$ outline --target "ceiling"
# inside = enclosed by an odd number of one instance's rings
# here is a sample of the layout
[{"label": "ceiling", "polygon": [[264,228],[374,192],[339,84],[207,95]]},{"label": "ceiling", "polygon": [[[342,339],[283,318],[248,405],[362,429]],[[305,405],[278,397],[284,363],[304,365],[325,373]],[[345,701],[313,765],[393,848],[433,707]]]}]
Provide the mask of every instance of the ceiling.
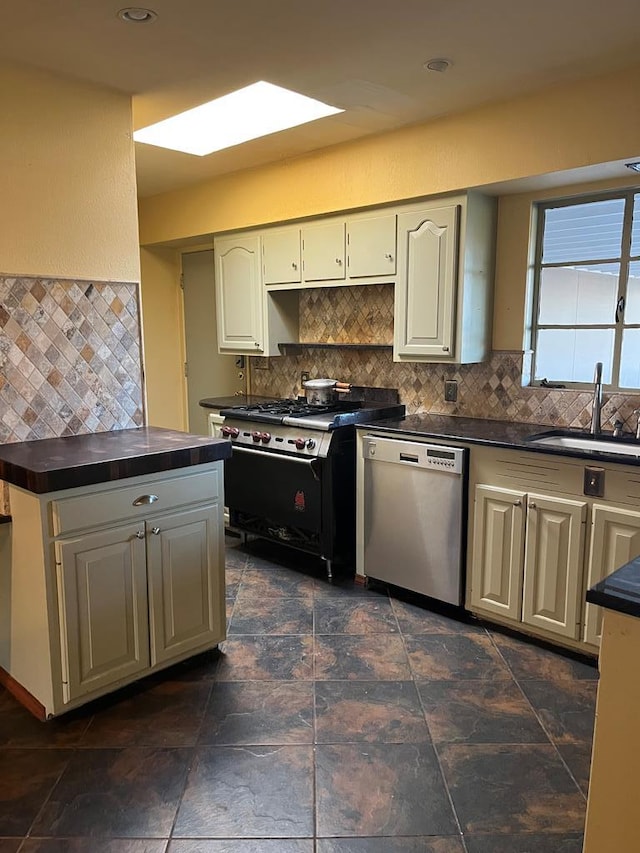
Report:
[{"label": "ceiling", "polygon": [[[635,0],[482,0],[298,0],[150,0],[145,4],[159,15],[151,24],[124,24],[116,15],[127,0],[23,0],[3,5],[0,56],[131,93],[136,129],[261,79],[343,107],[343,113],[203,157],[198,157],[135,143],[139,195],[152,195],[223,174],[293,157],[317,149],[563,82],[601,74],[637,63],[640,38],[640,4]],[[445,73],[424,71],[423,63],[437,56],[453,62]]]}]

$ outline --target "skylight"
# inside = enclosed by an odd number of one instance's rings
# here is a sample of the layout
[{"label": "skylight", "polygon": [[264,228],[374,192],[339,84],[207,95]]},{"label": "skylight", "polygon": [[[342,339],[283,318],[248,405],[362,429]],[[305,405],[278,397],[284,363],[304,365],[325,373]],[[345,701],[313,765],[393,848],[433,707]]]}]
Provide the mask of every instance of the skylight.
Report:
[{"label": "skylight", "polygon": [[134,132],[135,141],[199,156],[203,156],[248,141],[344,111],[314,99],[264,81],[260,81],[229,94]]}]

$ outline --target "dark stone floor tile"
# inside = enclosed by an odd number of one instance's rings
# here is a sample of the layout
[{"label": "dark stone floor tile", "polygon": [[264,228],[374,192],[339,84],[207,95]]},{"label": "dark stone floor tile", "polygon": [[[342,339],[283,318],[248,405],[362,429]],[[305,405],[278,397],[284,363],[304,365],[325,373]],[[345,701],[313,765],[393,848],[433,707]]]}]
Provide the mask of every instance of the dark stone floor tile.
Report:
[{"label": "dark stone floor tile", "polygon": [[195,744],[211,689],[211,681],[163,681],[125,696],[121,699],[113,698],[110,706],[95,714],[81,741],[81,747],[171,746],[191,746]]},{"label": "dark stone floor tile", "polygon": [[558,744],[579,743],[592,742],[597,688],[597,681],[563,679],[554,681],[536,680],[521,680],[520,684],[552,740]]},{"label": "dark stone floor tile", "polygon": [[279,839],[244,839],[234,840],[230,839],[218,840],[174,840],[170,843],[167,853],[314,853],[314,839]]},{"label": "dark stone floor tile", "polygon": [[242,571],[246,567],[247,561],[247,553],[244,549],[240,540],[227,536],[225,539],[225,571],[234,570]]},{"label": "dark stone floor tile", "polygon": [[168,843],[168,839],[102,839],[87,837],[83,838],[29,838],[25,842],[19,853],[165,853]]},{"label": "dark stone floor tile", "polygon": [[391,602],[401,631],[405,634],[415,635],[426,634],[487,634],[484,628],[480,623],[473,621],[466,621],[462,612],[457,619],[455,615],[448,615],[438,612],[407,602],[393,598]]},{"label": "dark stone floor tile", "polygon": [[245,635],[240,638],[230,638],[222,644],[222,655],[216,674],[216,681],[287,680],[309,680],[313,678],[313,638],[309,636],[253,636]]},{"label": "dark stone floor tile", "polygon": [[43,723],[32,714],[7,692],[0,695],[0,747],[23,747],[27,748],[44,747],[73,747],[77,745],[90,723],[92,717],[91,712],[84,708]]},{"label": "dark stone floor tile", "polygon": [[150,838],[165,838],[169,836],[188,769],[192,750],[178,749],[129,748],[125,749],[87,749],[76,752],[37,819],[30,834],[37,836],[80,836]]},{"label": "dark stone floor tile", "polygon": [[381,596],[377,596],[372,599],[367,598],[363,600],[358,596],[350,596],[345,598],[316,596],[314,607],[314,629],[316,634],[350,634],[391,633],[398,632],[398,625],[389,600]]},{"label": "dark stone floor tile", "polygon": [[178,813],[173,836],[179,838],[274,838],[287,837],[294,838],[313,837],[313,748],[309,746],[255,747],[250,748],[236,747],[202,747],[197,751]]},{"label": "dark stone floor tile", "polygon": [[272,567],[268,569],[253,569],[250,563],[249,568],[245,570],[238,594],[238,599],[247,598],[258,600],[264,598],[274,599],[291,598],[297,598],[313,599],[315,584],[314,579],[304,574],[291,569],[285,569]]},{"label": "dark stone floor tile", "polygon": [[565,655],[560,651],[556,652],[533,644],[524,639],[518,639],[493,631],[491,635],[495,644],[513,672],[516,679],[545,679],[549,680],[562,679],[571,679],[598,680],[598,671],[595,666],[576,660]]},{"label": "dark stone floor tile", "polygon": [[23,840],[22,838],[9,838],[1,839],[0,837],[0,853],[17,853],[18,850]]},{"label": "dark stone floor tile", "polygon": [[562,744],[557,747],[563,759],[569,768],[584,795],[587,796],[589,787],[592,752],[592,744],[590,741],[585,743],[567,744]]},{"label": "dark stone floor tile", "polygon": [[0,753],[0,836],[25,836],[31,825],[72,756],[71,750],[53,749],[2,749]]},{"label": "dark stone floor tile", "polygon": [[220,682],[215,684],[204,720],[200,736],[200,743],[211,745],[281,744],[313,743],[313,723],[314,709],[313,686],[311,682],[262,681],[258,682]]},{"label": "dark stone floor tile", "polygon": [[583,844],[583,834],[576,834],[561,835],[554,833],[548,834],[503,835],[465,836],[468,853],[581,853]]},{"label": "dark stone floor tile", "polygon": [[441,764],[464,834],[492,833],[559,832],[582,832],[585,818],[585,801],[552,745],[474,745],[448,744],[439,748]]},{"label": "dark stone floor tile", "polygon": [[511,679],[511,674],[494,647],[489,637],[478,634],[457,634],[445,635],[433,635],[405,636],[405,642],[412,672],[416,679],[433,679],[454,681],[460,679]]},{"label": "dark stone floor tile", "polygon": [[423,837],[381,838],[362,838],[318,839],[317,853],[465,853],[460,836],[439,837]]},{"label": "dark stone floor tile", "polygon": [[222,656],[219,647],[205,651],[159,672],[154,677],[158,683],[166,680],[179,681],[210,681],[214,678]]},{"label": "dark stone floor tile", "polygon": [[322,745],[317,747],[316,764],[317,769],[316,792],[317,833],[319,837],[352,836],[384,836],[455,835],[457,828],[433,747],[429,744],[364,744],[360,745]]},{"label": "dark stone floor tile", "polygon": [[315,676],[317,680],[375,680],[408,681],[411,677],[408,660],[401,637],[397,635],[372,634],[363,636],[349,635],[324,635],[315,637]]},{"label": "dark stone floor tile", "polygon": [[479,743],[520,743],[549,742],[538,720],[515,682],[510,680],[482,681],[475,680],[452,682],[434,680],[417,684],[432,739],[435,743],[456,742]]},{"label": "dark stone floor tile", "polygon": [[389,601],[389,596],[386,590],[373,589],[364,584],[361,579],[353,575],[335,577],[331,582],[321,577],[316,579],[315,592],[315,597],[322,599],[328,598],[351,599],[366,601]]},{"label": "dark stone floor tile", "polygon": [[329,681],[316,683],[316,743],[376,742],[381,743],[408,743],[429,741],[429,735],[415,686],[412,682],[390,682]]},{"label": "dark stone floor tile", "polygon": [[250,598],[245,595],[237,598],[228,634],[233,635],[241,634],[260,635],[264,634],[275,635],[313,634],[313,609],[311,599],[299,598],[285,598],[279,599],[275,607],[273,599],[266,598]]},{"label": "dark stone floor tile", "polygon": [[225,570],[225,594],[226,598],[234,599],[237,596],[243,574],[243,568],[236,568],[227,566]]}]

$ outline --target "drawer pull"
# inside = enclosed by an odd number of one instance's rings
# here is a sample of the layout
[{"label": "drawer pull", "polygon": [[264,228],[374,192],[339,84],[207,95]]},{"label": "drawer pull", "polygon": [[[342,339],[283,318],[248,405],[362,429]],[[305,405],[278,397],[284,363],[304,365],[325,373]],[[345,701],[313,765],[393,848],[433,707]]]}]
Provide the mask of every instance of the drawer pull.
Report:
[{"label": "drawer pull", "polygon": [[145,532],[142,530],[140,530],[136,532],[136,538],[140,539],[144,539],[145,537]]},{"label": "drawer pull", "polygon": [[149,505],[154,503],[158,500],[158,496],[153,494],[147,494],[139,497],[134,500],[132,504],[134,506],[140,506]]},{"label": "drawer pull", "polygon": [[161,531],[159,527],[155,526],[152,529],[152,534],[155,535],[159,535]]}]

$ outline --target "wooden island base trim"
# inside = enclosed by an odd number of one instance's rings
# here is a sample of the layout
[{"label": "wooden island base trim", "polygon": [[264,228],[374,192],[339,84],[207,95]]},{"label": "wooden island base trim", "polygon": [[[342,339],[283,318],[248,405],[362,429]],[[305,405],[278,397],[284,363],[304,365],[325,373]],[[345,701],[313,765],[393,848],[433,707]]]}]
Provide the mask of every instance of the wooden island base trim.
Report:
[{"label": "wooden island base trim", "polygon": [[47,721],[47,716],[45,706],[43,705],[5,670],[0,666],[0,685],[4,686],[10,694],[37,718],[41,721]]}]

